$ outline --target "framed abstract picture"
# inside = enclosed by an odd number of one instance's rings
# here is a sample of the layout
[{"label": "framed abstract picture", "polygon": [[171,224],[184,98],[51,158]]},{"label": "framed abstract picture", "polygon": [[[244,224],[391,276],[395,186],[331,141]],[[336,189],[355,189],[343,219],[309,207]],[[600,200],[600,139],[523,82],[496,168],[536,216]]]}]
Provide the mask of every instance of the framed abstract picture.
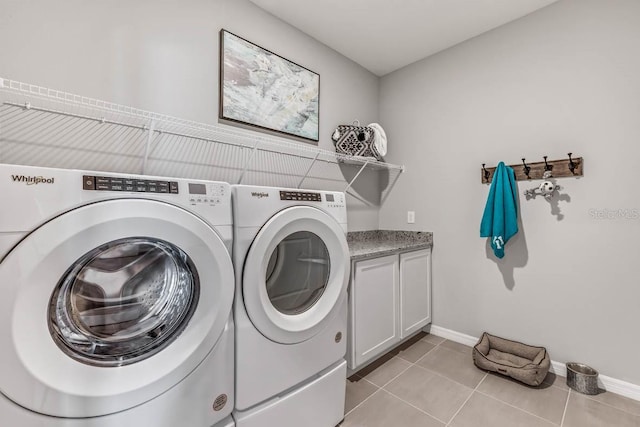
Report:
[{"label": "framed abstract picture", "polygon": [[219,117],[225,119],[318,142],[319,136],[319,92],[320,78],[318,74],[222,29],[220,33],[220,94]]}]

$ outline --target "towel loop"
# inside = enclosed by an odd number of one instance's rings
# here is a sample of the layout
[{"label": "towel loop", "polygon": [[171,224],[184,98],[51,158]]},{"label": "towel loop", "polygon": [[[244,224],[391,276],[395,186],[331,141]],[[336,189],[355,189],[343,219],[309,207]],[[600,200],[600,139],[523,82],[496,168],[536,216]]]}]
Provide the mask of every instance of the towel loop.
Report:
[{"label": "towel loop", "polygon": [[574,174],[574,171],[576,167],[576,163],[574,163],[571,156],[572,156],[572,152],[568,153],[569,158],[569,162],[568,167],[572,174]]},{"label": "towel loop", "polygon": [[529,180],[530,178],[530,176],[529,176],[531,168],[525,163],[525,158],[522,158],[522,162],[524,167],[523,168],[524,174],[526,175]]},{"label": "towel loop", "polygon": [[487,164],[483,163],[482,166],[483,171],[484,175],[484,180],[487,181],[488,181],[490,176],[490,173],[487,169],[486,171],[485,165]]},{"label": "towel loop", "polygon": [[549,156],[543,156],[544,160],[545,166],[544,168],[545,172],[550,171],[553,169],[553,165],[549,165],[547,162],[547,157]]}]

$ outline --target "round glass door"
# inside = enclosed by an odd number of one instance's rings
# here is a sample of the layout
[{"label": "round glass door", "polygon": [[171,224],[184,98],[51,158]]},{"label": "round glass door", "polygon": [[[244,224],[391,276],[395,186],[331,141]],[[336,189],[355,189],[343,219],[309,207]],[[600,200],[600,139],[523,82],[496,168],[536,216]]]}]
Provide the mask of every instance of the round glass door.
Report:
[{"label": "round glass door", "polygon": [[254,239],[244,262],[242,289],[244,306],[254,326],[266,337],[275,342],[286,344],[300,343],[316,335],[339,311],[346,297],[350,267],[349,251],[344,229],[334,218],[317,208],[305,206],[295,206],[283,210],[274,215],[259,231]]},{"label": "round glass door", "polygon": [[268,264],[266,276],[266,288],[270,301],[277,310],[286,315],[295,315],[305,312],[315,304],[321,297],[328,283],[330,268],[330,258],[326,245],[316,234],[306,231],[300,231],[289,235],[279,243],[273,251]]},{"label": "round glass door", "polygon": [[[45,223],[25,237],[0,263],[0,282],[4,286],[0,304],[0,342],[7,343],[0,352],[0,391],[18,405],[41,414],[65,418],[91,418],[123,411],[149,401],[175,386],[201,364],[223,336],[227,336],[235,288],[233,267],[225,241],[209,224],[190,212],[168,203],[138,199],[115,199],[80,206]],[[33,399],[44,395],[47,399]]]},{"label": "round glass door", "polygon": [[50,331],[58,347],[69,356],[85,364],[108,367],[126,365],[146,359],[164,348],[178,336],[193,313],[198,300],[199,288],[198,276],[192,261],[184,251],[172,244],[158,239],[138,237],[116,240],[100,246],[82,256],[64,275],[55,289],[50,300],[48,322]]}]

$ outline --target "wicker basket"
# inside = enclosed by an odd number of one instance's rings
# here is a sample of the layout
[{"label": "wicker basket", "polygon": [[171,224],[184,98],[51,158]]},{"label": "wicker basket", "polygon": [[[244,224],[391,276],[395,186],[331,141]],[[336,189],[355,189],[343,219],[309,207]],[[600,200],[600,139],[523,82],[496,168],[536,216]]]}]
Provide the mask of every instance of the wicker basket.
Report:
[{"label": "wicker basket", "polygon": [[370,158],[378,160],[381,159],[374,147],[375,132],[373,128],[366,126],[360,126],[357,121],[352,125],[339,125],[332,135],[335,147],[337,153]]}]

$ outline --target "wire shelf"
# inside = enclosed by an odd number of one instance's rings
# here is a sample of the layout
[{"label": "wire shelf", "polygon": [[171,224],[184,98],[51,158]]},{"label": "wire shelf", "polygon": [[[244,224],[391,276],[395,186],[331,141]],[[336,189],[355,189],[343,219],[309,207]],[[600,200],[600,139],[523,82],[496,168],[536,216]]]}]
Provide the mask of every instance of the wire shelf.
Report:
[{"label": "wire shelf", "polygon": [[294,143],[229,126],[204,124],[7,79],[0,78],[0,162],[26,165],[165,176],[225,181],[231,183],[254,184],[285,187],[348,191],[361,175],[384,172],[378,203],[382,202],[399,176],[405,169],[401,166],[340,154],[301,143]]}]

